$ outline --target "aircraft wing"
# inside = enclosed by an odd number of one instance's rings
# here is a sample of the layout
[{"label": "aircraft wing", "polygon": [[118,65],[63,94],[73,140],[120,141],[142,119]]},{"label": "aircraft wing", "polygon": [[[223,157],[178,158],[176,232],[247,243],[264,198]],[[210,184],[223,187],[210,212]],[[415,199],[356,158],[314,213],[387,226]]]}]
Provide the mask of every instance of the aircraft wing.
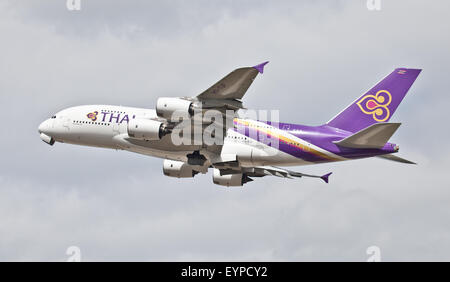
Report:
[{"label": "aircraft wing", "polygon": [[[157,115],[168,120],[168,116],[173,113],[173,109],[177,110],[177,105],[182,107],[181,111],[185,111],[194,116],[198,113],[204,114],[209,110],[215,110],[222,114],[224,120],[220,121],[219,126],[233,124],[234,115],[228,116],[225,111],[229,110],[236,111],[244,108],[241,100],[252,83],[258,74],[264,72],[264,66],[269,62],[267,61],[256,66],[239,68],[233,71],[217,82],[212,86],[197,96],[189,98],[185,97],[170,98],[164,97],[158,99],[157,103]],[[178,122],[168,121],[169,125],[165,126],[171,130],[176,127],[181,130],[186,126],[191,126],[190,124],[183,125]],[[202,126],[212,124],[211,118],[206,120],[201,116],[196,118]],[[162,109],[160,115],[158,111],[159,106],[171,108],[165,117]],[[222,128],[226,131],[226,127]],[[195,111],[200,108],[200,111]],[[175,103],[170,106],[171,103]]]},{"label": "aircraft wing", "polygon": [[[260,176],[271,175],[284,178],[305,177],[319,178],[323,180],[324,182],[328,183],[328,179],[329,177],[332,173],[331,172],[321,176],[317,175],[306,174],[299,172],[289,170],[273,166],[257,166],[259,167],[254,167],[254,176]],[[247,176],[252,176],[251,172],[245,174],[249,175]]]},{"label": "aircraft wing", "polygon": [[220,170],[221,175],[233,174],[238,173],[244,173],[248,177],[254,177],[275,176],[285,178],[296,178],[306,177],[319,178],[328,183],[331,172],[321,176],[317,175],[306,174],[277,167],[273,166],[267,166],[245,167],[240,167],[234,163],[216,163],[212,165]]},{"label": "aircraft wing", "polygon": [[248,89],[258,74],[259,73],[263,73],[264,67],[268,62],[265,62],[258,65],[251,67],[238,68],[227,75],[212,86],[197,96],[198,100],[205,100],[209,99],[220,100],[238,100],[242,99]]}]

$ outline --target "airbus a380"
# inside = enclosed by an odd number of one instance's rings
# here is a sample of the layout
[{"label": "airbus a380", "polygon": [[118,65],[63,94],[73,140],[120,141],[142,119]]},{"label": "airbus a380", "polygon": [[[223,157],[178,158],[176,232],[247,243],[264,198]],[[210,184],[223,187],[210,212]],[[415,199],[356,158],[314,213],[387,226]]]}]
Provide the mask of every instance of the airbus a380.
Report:
[{"label": "airbus a380", "polygon": [[[182,178],[194,177],[198,173],[207,173],[209,167],[213,169],[212,177],[215,184],[226,186],[240,186],[256,178],[270,175],[285,178],[304,177],[317,177],[328,183],[330,173],[320,176],[297,172],[281,167],[306,165],[374,157],[379,157],[403,163],[414,163],[394,155],[399,149],[398,145],[388,142],[401,123],[389,123],[390,119],[415,80],[420,73],[421,69],[398,68],[326,123],[319,126],[310,126],[241,118],[237,110],[244,109],[242,98],[258,74],[264,71],[266,62],[255,66],[236,69],[199,95],[194,97],[164,97],[157,100],[156,109],[101,105],[89,105],[73,107],[62,110],[40,124],[38,130],[43,141],[51,145],[57,142],[124,150],[164,159],[163,164],[163,172],[166,176]],[[216,142],[179,142],[178,135],[184,138],[189,134],[188,139],[193,140],[193,136],[199,129],[202,136],[210,135]],[[210,110],[224,118],[221,122],[218,118],[203,118]],[[180,117],[194,121],[193,125],[184,121]]]}]

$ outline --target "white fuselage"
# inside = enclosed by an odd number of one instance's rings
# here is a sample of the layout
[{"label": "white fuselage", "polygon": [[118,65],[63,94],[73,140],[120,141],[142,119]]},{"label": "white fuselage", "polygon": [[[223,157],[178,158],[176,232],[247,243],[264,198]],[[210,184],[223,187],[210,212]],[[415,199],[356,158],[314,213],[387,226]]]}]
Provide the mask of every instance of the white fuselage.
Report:
[{"label": "white fuselage", "polygon": [[[175,145],[172,141],[170,134],[165,136],[160,140],[147,141],[130,138],[127,130],[128,122],[132,119],[138,118],[143,119],[157,119],[156,110],[150,109],[118,106],[96,105],[87,105],[68,108],[59,112],[39,125],[39,132],[43,135],[49,136],[57,142],[124,150],[156,157],[173,160],[186,161],[186,156],[194,151],[199,151],[211,162],[213,158],[225,161],[231,156],[238,156],[241,166],[272,165],[281,165],[286,166],[303,165],[311,163],[259,142],[229,128],[222,146],[183,145]],[[297,137],[289,136],[297,139],[298,142],[306,142]],[[280,131],[281,135],[290,133]],[[250,121],[257,124],[257,121]]]}]

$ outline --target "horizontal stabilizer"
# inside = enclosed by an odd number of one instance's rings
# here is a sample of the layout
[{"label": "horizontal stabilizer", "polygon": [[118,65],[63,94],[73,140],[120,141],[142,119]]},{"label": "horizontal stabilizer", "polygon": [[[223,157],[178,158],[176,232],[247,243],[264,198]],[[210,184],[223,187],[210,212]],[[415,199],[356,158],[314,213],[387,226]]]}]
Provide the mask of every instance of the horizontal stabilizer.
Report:
[{"label": "horizontal stabilizer", "polygon": [[409,164],[417,164],[417,163],[404,159],[395,155],[389,154],[387,155],[380,155],[377,157],[381,158],[397,162]]},{"label": "horizontal stabilizer", "polygon": [[379,149],[384,146],[399,127],[402,123],[376,123],[358,132],[339,141],[334,141],[335,144],[342,147],[353,148],[359,148],[363,149],[366,148]]}]

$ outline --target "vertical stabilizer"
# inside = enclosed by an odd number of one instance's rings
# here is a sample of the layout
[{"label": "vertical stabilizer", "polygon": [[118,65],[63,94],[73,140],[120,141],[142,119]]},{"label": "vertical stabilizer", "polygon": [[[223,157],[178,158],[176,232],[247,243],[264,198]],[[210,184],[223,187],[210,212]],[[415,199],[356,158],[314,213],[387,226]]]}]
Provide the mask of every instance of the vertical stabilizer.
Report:
[{"label": "vertical stabilizer", "polygon": [[397,68],[390,74],[372,88],[366,93],[360,97],[327,123],[328,125],[348,131],[352,132],[356,132],[373,124],[383,122],[388,122],[412,85],[421,71],[420,69]]}]

